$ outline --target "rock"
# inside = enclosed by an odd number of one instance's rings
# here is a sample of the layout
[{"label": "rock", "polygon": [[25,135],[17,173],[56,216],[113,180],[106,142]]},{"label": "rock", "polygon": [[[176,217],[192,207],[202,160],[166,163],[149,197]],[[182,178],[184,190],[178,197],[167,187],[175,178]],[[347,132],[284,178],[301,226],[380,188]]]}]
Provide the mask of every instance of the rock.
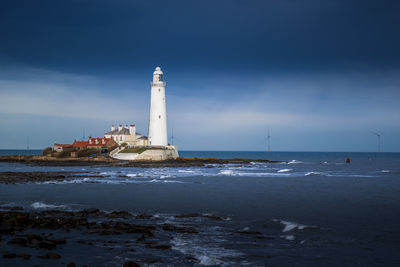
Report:
[{"label": "rock", "polygon": [[209,214],[205,215],[196,213],[192,213],[190,214],[186,214],[176,215],[175,218],[192,218],[201,217],[206,218],[212,220],[222,220],[224,219],[220,217],[215,215]]},{"label": "rock", "polygon": [[223,218],[215,215],[203,215],[203,217],[211,220],[215,220],[220,221],[224,220]]},{"label": "rock", "polygon": [[152,215],[146,214],[138,214],[137,216],[136,214],[136,219],[151,219],[154,217]]},{"label": "rock", "polygon": [[163,230],[168,231],[172,231],[182,233],[194,233],[192,234],[198,233],[194,227],[180,226],[175,226],[171,224],[164,224],[162,227]]},{"label": "rock", "polygon": [[38,258],[47,259],[59,259],[62,257],[58,254],[53,252],[50,252],[42,256],[38,256]]},{"label": "rock", "polygon": [[171,249],[171,246],[169,245],[146,245],[146,248],[159,249],[165,250],[166,249]]},{"label": "rock", "polygon": [[142,236],[138,238],[137,237],[136,242],[144,242],[146,240],[146,236],[145,235],[140,235]]},{"label": "rock", "polygon": [[27,238],[28,242],[32,243],[34,242],[41,241],[43,240],[42,236],[35,234],[31,234],[27,236]]},{"label": "rock", "polygon": [[31,256],[30,254],[26,254],[22,253],[23,254],[18,254],[17,257],[20,258],[25,259],[23,260],[28,260],[32,257]]},{"label": "rock", "polygon": [[99,213],[100,211],[100,210],[96,208],[88,208],[90,209],[85,209],[81,212],[84,213],[88,214]]},{"label": "rock", "polygon": [[51,242],[57,245],[66,244],[66,240],[64,239],[45,239],[49,242]]},{"label": "rock", "polygon": [[189,218],[200,217],[203,215],[196,213],[193,213],[189,214],[184,214],[173,216],[176,218]]},{"label": "rock", "polygon": [[73,262],[71,262],[67,264],[66,267],[76,267],[76,264]]},{"label": "rock", "polygon": [[123,267],[140,267],[140,265],[135,262],[131,261],[126,261],[123,265]]},{"label": "rock", "polygon": [[23,207],[19,206],[0,206],[1,209],[6,210],[16,211],[20,210],[24,210]]},{"label": "rock", "polygon": [[28,240],[24,238],[20,238],[16,237],[18,238],[13,238],[7,243],[13,245],[26,246],[28,241]]},{"label": "rock", "polygon": [[256,231],[242,230],[241,231],[237,231],[237,233],[241,234],[250,235],[261,235],[261,232]]},{"label": "rock", "polygon": [[50,250],[55,249],[57,247],[56,244],[50,241],[46,240],[43,240],[45,241],[41,241],[39,244],[39,247],[42,248]]},{"label": "rock", "polygon": [[4,254],[3,252],[3,258],[9,258],[7,259],[15,258],[18,256],[14,253],[5,252]]},{"label": "rock", "polygon": [[105,215],[105,217],[112,218],[128,218],[132,217],[132,214],[128,212],[124,211],[114,211],[110,213]]}]

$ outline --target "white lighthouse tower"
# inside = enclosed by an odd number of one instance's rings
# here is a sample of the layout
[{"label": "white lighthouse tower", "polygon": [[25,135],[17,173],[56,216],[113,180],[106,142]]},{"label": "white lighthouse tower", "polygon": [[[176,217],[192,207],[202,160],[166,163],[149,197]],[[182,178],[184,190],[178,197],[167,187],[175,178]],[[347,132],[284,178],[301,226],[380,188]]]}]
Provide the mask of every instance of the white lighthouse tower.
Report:
[{"label": "white lighthouse tower", "polygon": [[156,67],[156,68],[153,74],[153,80],[151,83],[151,98],[149,120],[148,145],[151,146],[168,146],[167,129],[166,106],[165,89],[166,84],[163,80],[163,73],[160,67]]}]

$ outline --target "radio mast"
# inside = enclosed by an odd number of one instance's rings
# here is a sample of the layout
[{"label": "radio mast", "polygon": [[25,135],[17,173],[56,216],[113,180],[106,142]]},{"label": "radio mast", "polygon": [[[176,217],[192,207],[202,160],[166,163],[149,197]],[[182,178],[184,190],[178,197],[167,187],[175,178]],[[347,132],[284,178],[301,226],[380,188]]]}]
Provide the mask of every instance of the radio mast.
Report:
[{"label": "radio mast", "polygon": [[171,145],[174,145],[174,132],[172,127],[171,141]]},{"label": "radio mast", "polygon": [[381,152],[381,134],[371,131],[371,133],[377,136],[378,138],[378,148],[377,152]]}]

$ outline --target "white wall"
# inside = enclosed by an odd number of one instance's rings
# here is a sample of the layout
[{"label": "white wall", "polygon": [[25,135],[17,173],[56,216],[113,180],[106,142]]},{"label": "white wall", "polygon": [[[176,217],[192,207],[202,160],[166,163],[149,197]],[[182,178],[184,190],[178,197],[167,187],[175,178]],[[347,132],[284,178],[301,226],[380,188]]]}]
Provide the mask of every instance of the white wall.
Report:
[{"label": "white wall", "polygon": [[149,124],[149,128],[148,145],[153,146],[164,146],[168,145],[167,132],[166,104],[165,91],[165,82],[159,83],[153,83],[151,89],[151,96]]}]

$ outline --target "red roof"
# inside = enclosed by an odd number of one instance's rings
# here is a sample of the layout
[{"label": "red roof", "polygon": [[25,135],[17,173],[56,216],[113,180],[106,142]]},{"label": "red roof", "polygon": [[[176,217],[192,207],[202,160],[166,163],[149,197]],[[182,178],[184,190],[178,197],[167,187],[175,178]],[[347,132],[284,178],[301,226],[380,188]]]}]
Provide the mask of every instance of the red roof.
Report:
[{"label": "red roof", "polygon": [[76,141],[76,139],[72,145],[72,147],[85,147],[87,146],[89,142],[87,141]]}]

